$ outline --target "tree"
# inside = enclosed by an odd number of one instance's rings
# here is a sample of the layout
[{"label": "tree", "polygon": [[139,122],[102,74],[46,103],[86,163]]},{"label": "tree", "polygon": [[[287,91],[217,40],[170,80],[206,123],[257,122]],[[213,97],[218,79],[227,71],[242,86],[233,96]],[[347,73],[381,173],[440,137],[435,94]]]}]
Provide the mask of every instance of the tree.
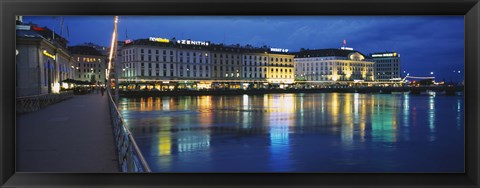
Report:
[{"label": "tree", "polygon": [[96,79],[94,74],[93,76],[92,74],[90,82],[93,84],[97,83],[96,82]]}]

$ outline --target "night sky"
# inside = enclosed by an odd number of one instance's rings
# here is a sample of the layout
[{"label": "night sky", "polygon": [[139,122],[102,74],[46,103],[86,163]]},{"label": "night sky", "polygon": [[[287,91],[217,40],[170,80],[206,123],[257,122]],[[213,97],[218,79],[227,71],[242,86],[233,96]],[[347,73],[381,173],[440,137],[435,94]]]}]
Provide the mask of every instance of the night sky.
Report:
[{"label": "night sky", "polygon": [[[264,45],[297,51],[301,48],[316,49],[341,47],[345,38],[348,46],[365,54],[376,52],[395,51],[401,55],[402,70],[414,76],[430,76],[430,72],[434,73],[437,81],[462,81],[464,76],[464,16],[458,16],[147,16],[120,16],[119,25],[119,40],[125,40],[128,33],[128,39],[136,39],[154,37],[201,40],[216,43],[250,45],[259,47]],[[64,16],[62,35],[70,41],[70,45],[76,45],[90,42],[109,47],[113,30],[113,16]],[[24,23],[33,23],[55,29],[58,34],[61,30],[61,18],[49,16],[35,17],[24,17]]]}]

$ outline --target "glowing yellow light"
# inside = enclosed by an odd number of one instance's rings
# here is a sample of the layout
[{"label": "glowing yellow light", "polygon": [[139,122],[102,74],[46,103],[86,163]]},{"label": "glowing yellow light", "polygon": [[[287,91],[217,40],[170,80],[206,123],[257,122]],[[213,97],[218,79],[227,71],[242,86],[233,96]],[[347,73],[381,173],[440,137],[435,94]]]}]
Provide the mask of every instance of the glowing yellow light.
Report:
[{"label": "glowing yellow light", "polygon": [[70,86],[66,83],[62,83],[62,87],[66,89],[70,88],[68,87]]},{"label": "glowing yellow light", "polygon": [[351,77],[351,73],[347,73],[346,76],[347,80],[348,79]]},{"label": "glowing yellow light", "polygon": [[157,42],[168,43],[171,41],[168,39],[164,38],[150,37],[149,40],[152,41]]},{"label": "glowing yellow light", "polygon": [[337,75],[333,75],[332,78],[333,81],[337,81],[338,80],[338,76]]},{"label": "glowing yellow light", "polygon": [[168,133],[164,133],[166,134],[161,134],[161,136],[159,136],[159,143],[158,145],[159,155],[163,156],[172,154],[171,153],[171,145],[170,134]]},{"label": "glowing yellow light", "polygon": [[58,83],[54,83],[53,85],[52,92],[55,93],[59,93],[60,91],[60,84]]},{"label": "glowing yellow light", "polygon": [[55,55],[49,53],[45,50],[44,49],[43,54],[53,59],[53,60],[57,60],[56,59]]}]

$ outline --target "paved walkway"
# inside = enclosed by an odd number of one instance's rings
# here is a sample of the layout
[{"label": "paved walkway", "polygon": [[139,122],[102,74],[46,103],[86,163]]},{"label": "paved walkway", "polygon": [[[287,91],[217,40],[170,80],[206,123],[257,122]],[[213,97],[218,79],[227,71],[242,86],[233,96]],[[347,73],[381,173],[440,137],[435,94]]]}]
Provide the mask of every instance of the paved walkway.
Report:
[{"label": "paved walkway", "polygon": [[93,94],[81,95],[76,95],[72,98],[47,107],[36,112],[17,115],[17,122],[16,126],[17,140],[16,146],[17,150],[17,172],[117,172],[119,171],[115,148],[112,128],[110,122],[110,118],[107,97],[107,93],[103,96],[94,92]]}]

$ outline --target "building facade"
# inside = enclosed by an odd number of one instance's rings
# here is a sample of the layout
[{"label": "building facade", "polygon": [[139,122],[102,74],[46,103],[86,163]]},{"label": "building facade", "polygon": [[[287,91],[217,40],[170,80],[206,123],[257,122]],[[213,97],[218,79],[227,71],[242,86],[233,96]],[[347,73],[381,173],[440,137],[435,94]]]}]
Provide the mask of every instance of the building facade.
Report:
[{"label": "building facade", "polygon": [[399,54],[395,52],[384,52],[382,53],[374,53],[370,54],[370,57],[371,61],[375,62],[375,79],[380,82],[388,82],[397,81],[401,80],[401,67],[400,54]]},{"label": "building facade", "polygon": [[277,85],[292,84],[294,80],[293,67],[293,59],[294,55],[290,55],[284,52],[274,52],[265,47],[263,48],[256,48],[249,46],[215,44],[205,41],[182,40],[159,38],[152,37],[148,39],[142,39],[130,41],[123,46],[119,55],[122,66],[121,81],[138,85],[137,83],[151,83],[139,88],[138,86],[126,87],[129,89],[150,89],[154,88],[159,90],[172,89],[201,89],[220,88],[237,89],[253,87],[260,88],[270,84]]},{"label": "building facade", "polygon": [[107,60],[106,56],[94,48],[89,46],[72,46],[68,48],[72,54],[75,65],[76,74],[75,80],[78,80],[90,82],[97,84],[104,84],[106,80],[106,68]]},{"label": "building facade", "polygon": [[212,65],[212,73],[210,78],[212,81],[212,88],[222,88],[237,89],[241,88],[241,83],[239,82],[242,78],[241,72],[242,66],[242,50],[239,45],[226,46],[219,44],[211,44],[209,49],[211,53]]},{"label": "building facade", "polygon": [[173,47],[170,43],[153,42],[145,39],[141,39],[126,43],[124,47],[120,50],[121,54],[120,62],[121,60],[122,68],[122,75],[121,77],[123,81],[140,82],[162,80],[175,80],[178,78],[177,69],[177,49]]},{"label": "building facade", "polygon": [[269,60],[267,68],[267,81],[270,83],[278,84],[282,85],[289,84],[293,84],[294,82],[294,55],[275,53],[269,53],[268,56]]},{"label": "building facade", "polygon": [[368,61],[362,53],[348,49],[320,49],[318,50],[302,50],[295,54],[295,77],[297,81],[307,81],[315,83],[328,82],[371,82],[375,80],[374,73],[374,62]]},{"label": "building facade", "polygon": [[49,29],[44,27],[39,27],[35,25],[25,25],[19,24],[17,26],[16,37],[16,49],[18,53],[16,57],[16,93],[17,97],[22,96],[27,96],[61,92],[61,88],[67,89],[71,86],[63,81],[75,78],[74,64],[71,56],[67,49],[67,45],[68,41],[63,38]]}]

